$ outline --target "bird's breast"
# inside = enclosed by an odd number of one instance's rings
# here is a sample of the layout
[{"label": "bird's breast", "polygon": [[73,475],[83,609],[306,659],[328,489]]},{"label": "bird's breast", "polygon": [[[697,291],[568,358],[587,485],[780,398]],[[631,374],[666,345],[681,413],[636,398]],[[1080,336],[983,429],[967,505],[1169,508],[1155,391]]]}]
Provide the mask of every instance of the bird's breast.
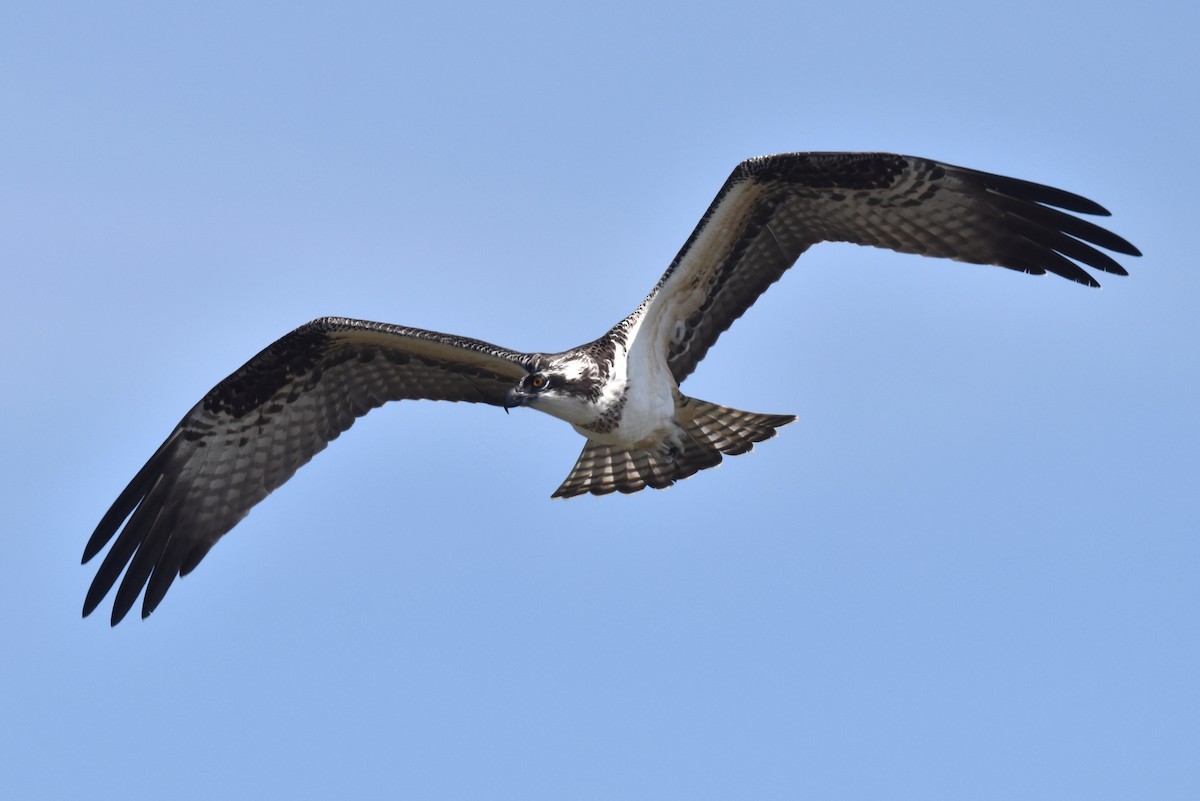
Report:
[{"label": "bird's breast", "polygon": [[624,371],[614,373],[600,399],[601,414],[587,426],[575,426],[577,431],[591,440],[611,445],[619,445],[628,449],[642,449],[660,446],[676,435],[678,428],[675,418],[678,390],[665,360],[644,358],[635,349],[617,363]]}]

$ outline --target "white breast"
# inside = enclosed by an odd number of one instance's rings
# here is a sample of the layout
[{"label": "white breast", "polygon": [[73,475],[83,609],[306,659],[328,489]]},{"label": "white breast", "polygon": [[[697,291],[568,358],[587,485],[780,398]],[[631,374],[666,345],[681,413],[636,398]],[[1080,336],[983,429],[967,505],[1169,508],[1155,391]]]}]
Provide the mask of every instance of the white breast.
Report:
[{"label": "white breast", "polygon": [[656,447],[678,437],[678,427],[675,421],[675,411],[677,386],[661,349],[650,346],[651,337],[638,337],[641,320],[637,320],[629,329],[626,347],[616,349],[613,376],[600,401],[605,407],[624,396],[619,425],[609,432],[599,433],[575,426],[578,432],[595,441],[613,445],[622,445],[631,449]]}]

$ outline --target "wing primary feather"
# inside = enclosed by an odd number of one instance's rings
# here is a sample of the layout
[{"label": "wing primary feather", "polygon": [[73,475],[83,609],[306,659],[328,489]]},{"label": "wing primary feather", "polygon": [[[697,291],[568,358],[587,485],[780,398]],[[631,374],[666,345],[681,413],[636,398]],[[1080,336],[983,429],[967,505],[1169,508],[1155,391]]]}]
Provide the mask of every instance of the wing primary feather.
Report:
[{"label": "wing primary feather", "polygon": [[1070,280],[1092,288],[1099,288],[1100,284],[1093,277],[1077,264],[1056,251],[1048,249],[1039,245],[1034,245],[1038,253],[1037,257],[1039,262],[1045,270]]},{"label": "wing primary feather", "polygon": [[159,557],[146,585],[143,602],[142,617],[148,617],[159,605],[176,578],[181,574],[181,566],[188,551],[194,547],[186,536],[174,536]]},{"label": "wing primary feather", "polygon": [[156,451],[124,489],[105,514],[89,539],[83,552],[82,561],[84,565],[100,552],[146,495],[161,475],[162,461],[167,451],[184,432],[178,426]]},{"label": "wing primary feather", "polygon": [[1083,196],[1046,185],[911,156],[883,153],[793,153],[750,159],[736,167],[639,311],[653,324],[640,330],[657,332],[654,347],[665,349],[673,377],[681,383],[734,321],[811,246],[824,241],[843,241],[977,264],[997,265],[1032,274],[1054,273],[1091,288],[1100,286],[1085,268],[1118,275],[1128,274],[1113,255],[1142,255],[1128,240],[1075,214],[1108,216],[1106,208]]},{"label": "wing primary feather", "polygon": [[1107,273],[1122,275],[1128,275],[1127,271],[1111,257],[1081,240],[1054,229],[1047,228],[1015,212],[1006,215],[1011,225],[1023,235],[1064,255]]},{"label": "wing primary feather", "polygon": [[179,576],[185,576],[192,572],[199,564],[215,544],[217,540],[217,538],[202,540],[194,545],[186,554],[179,569]]},{"label": "wing primary feather", "polygon": [[87,593],[82,615],[88,616],[116,583],[125,567],[136,554],[141,543],[144,523],[151,510],[157,515],[158,510],[156,503],[165,493],[163,488],[171,483],[166,478],[160,475],[144,497],[138,500],[138,504],[103,560],[95,575]]},{"label": "wing primary feather", "polygon": [[1020,179],[962,168],[957,168],[977,176],[989,190],[1011,197],[1065,209],[1076,212],[1102,216],[1112,216],[1107,209],[1094,201],[1080,195],[1050,186]]},{"label": "wing primary feather", "polygon": [[115,626],[131,610],[147,581],[155,570],[161,555],[171,540],[171,531],[178,518],[177,507],[158,509],[152,520],[145,524],[145,531],[139,535],[139,546],[128,566],[117,590],[112,611],[111,624]]},{"label": "wing primary feather", "polygon": [[126,486],[101,519],[83,550],[85,564],[109,546],[85,596],[83,614],[87,617],[116,585],[112,616],[114,625],[127,615],[144,589],[142,617],[156,609],[175,579],[193,570],[215,543],[258,503],[365,413],[390,400],[419,399],[478,402],[502,406],[514,381],[525,375],[531,356],[477,340],[424,330],[331,316],[314,320],[276,340],[207,392]]},{"label": "wing primary feather", "polygon": [[1049,229],[1056,230],[1115,252],[1133,256],[1141,256],[1140,251],[1127,240],[1108,230],[1088,221],[1047,206],[1029,203],[1025,199],[1009,197],[999,197],[999,205],[1006,214],[1013,214]]}]

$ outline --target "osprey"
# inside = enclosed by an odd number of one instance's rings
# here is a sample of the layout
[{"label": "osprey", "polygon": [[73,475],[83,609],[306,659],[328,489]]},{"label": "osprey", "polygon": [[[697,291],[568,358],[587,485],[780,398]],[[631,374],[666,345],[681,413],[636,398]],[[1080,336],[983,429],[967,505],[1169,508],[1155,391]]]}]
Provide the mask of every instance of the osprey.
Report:
[{"label": "osprey", "polygon": [[104,515],[83,551],[86,564],[119,532],[86,594],[83,615],[91,614],[122,574],[111,617],[113,626],[127,614],[144,587],[143,618],[156,608],[176,577],[192,572],[215,543],[255,506],[363,414],[391,400],[426,399],[485,403],[504,408],[530,407],[566,421],[587,440],[574,467],[553,495],[559,497],[662,488],[721,462],[723,455],[743,454],[795,417],[744,412],[686,396],[679,387],[716,341],[810,246],[823,241],[849,242],[1039,274],[1050,272],[1089,286],[1100,286],[1083,266],[1124,276],[1127,272],[1100,248],[1134,257],[1141,253],[1125,239],[1062,210],[1106,216],[1106,209],[1078,195],[1038,184],[909,156],[866,153],[797,153],[754,158],[738,164],[656,286],[636,309],[597,340],[560,353],[522,353],[470,338],[375,322],[329,317],[308,323],[277,340],[208,392],[185,416]]}]

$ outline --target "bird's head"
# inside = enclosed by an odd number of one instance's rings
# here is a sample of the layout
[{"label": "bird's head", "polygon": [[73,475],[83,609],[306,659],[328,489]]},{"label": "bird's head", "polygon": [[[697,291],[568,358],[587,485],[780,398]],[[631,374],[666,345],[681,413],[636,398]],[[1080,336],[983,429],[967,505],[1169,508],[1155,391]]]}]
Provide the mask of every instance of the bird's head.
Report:
[{"label": "bird's head", "polygon": [[528,406],[573,424],[585,424],[597,416],[596,406],[604,382],[595,361],[586,354],[571,353],[552,356],[537,355],[531,361],[528,372],[507,393],[505,408]]}]

